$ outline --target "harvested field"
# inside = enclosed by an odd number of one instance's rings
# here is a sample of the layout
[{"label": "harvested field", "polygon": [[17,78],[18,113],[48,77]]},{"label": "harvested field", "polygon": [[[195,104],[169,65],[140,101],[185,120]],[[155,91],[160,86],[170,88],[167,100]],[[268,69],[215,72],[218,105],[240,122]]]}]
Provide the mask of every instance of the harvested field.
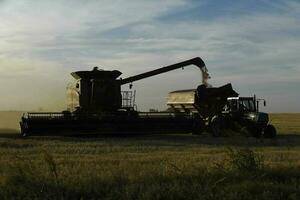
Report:
[{"label": "harvested field", "polygon": [[[300,114],[271,114],[271,120],[278,130],[279,136],[275,139],[259,139],[237,136],[232,137],[216,138],[206,135],[199,136],[189,135],[151,135],[129,136],[111,136],[107,135],[84,137],[38,137],[20,138],[14,126],[19,121],[13,117],[8,118],[1,114],[0,153],[0,199],[88,199],[92,198],[103,199],[300,199]],[[5,120],[10,121],[9,127],[5,127]]]}]

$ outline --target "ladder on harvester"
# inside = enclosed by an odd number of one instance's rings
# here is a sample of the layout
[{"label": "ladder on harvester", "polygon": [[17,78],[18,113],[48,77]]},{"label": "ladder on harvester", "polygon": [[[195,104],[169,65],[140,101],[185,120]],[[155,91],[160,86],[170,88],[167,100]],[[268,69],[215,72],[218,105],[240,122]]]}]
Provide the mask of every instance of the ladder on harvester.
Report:
[{"label": "ladder on harvester", "polygon": [[135,100],[136,92],[135,90],[133,91],[121,91],[122,99],[122,108],[124,108],[128,110],[133,109],[137,108],[136,107]]}]

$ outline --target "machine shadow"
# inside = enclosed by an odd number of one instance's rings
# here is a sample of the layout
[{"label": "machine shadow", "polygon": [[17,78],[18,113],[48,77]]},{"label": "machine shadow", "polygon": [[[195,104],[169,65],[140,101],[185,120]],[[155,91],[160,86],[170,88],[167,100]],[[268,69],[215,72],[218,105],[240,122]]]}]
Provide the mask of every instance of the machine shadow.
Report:
[{"label": "machine shadow", "polygon": [[158,146],[203,146],[225,146],[248,147],[300,147],[300,134],[279,134],[276,138],[272,139],[258,138],[239,136],[221,137],[213,137],[207,134],[200,135],[184,134],[97,134],[90,134],[71,136],[73,135],[65,136],[36,136],[22,137],[18,131],[18,130],[0,130],[0,139],[9,139],[37,141],[47,142],[48,141],[54,141],[72,143],[92,142],[94,143],[101,142],[103,145],[103,142],[112,145],[135,145]]},{"label": "machine shadow", "polygon": [[300,135],[294,134],[284,135],[280,135],[276,138],[273,139],[257,138],[241,136],[227,137],[214,137],[206,134],[202,135],[182,134],[151,134],[145,135],[104,135],[96,137],[92,137],[94,141],[101,141],[104,139],[114,141],[115,139],[123,141],[127,143],[139,144],[143,145],[172,146],[203,146],[225,146],[248,147],[295,147],[300,146]]}]

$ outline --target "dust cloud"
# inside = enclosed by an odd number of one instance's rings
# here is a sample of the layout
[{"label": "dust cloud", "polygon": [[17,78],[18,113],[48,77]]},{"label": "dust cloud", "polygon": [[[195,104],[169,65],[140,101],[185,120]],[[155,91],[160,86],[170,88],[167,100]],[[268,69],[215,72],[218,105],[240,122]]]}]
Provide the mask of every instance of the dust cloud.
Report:
[{"label": "dust cloud", "polygon": [[18,132],[19,130],[19,122],[22,116],[23,112],[15,111],[0,111],[0,133],[5,133]]}]

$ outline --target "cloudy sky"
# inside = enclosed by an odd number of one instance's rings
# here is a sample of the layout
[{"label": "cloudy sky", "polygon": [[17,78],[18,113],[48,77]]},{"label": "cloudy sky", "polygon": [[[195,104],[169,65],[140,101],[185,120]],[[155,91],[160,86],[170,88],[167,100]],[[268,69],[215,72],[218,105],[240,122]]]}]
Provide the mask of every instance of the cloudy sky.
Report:
[{"label": "cloudy sky", "polygon": [[[35,110],[41,108],[48,110],[60,110],[65,108],[65,88],[68,81],[72,80],[69,73],[75,70],[88,70],[95,66],[108,70],[119,69],[125,77],[194,57],[199,56],[205,61],[212,78],[209,83],[218,86],[231,82],[236,90],[243,96],[255,94],[268,100],[266,111],[277,112],[300,112],[300,2],[296,0],[183,0],[113,0],[93,0],[83,1],[75,0],[69,1],[65,0],[0,0],[0,89],[1,93],[0,110]],[[201,73],[195,68],[192,67],[136,82],[133,88],[137,90],[137,103],[139,109],[144,110],[151,108],[164,108],[167,94],[171,90],[195,88],[201,80]]]}]

